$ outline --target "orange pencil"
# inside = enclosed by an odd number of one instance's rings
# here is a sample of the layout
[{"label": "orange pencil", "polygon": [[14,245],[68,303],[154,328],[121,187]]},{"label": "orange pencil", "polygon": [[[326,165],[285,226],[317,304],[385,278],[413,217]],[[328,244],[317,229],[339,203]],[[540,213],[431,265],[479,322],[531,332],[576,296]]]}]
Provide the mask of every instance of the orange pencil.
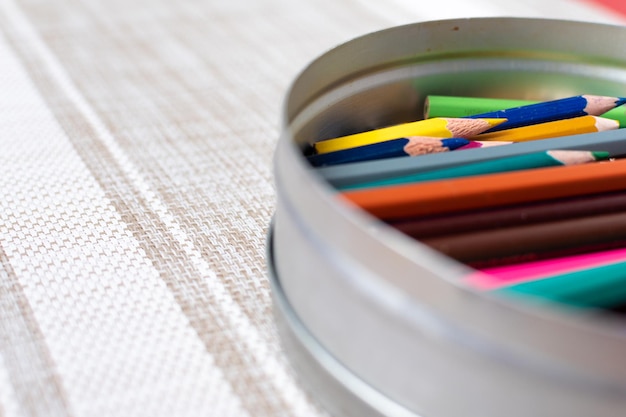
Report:
[{"label": "orange pencil", "polygon": [[570,197],[611,191],[626,190],[626,159],[612,162],[603,162],[572,166],[565,166],[542,168],[513,172],[483,175],[471,177],[402,185],[346,191],[341,194],[344,198],[376,216],[383,219],[396,219],[454,212],[565,197]]}]

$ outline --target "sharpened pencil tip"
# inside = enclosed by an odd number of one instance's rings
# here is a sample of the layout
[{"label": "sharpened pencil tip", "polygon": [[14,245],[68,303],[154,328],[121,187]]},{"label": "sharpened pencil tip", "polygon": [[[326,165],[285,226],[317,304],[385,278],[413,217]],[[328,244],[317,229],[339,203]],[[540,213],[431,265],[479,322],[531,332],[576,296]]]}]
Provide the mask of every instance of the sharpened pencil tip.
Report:
[{"label": "sharpened pencil tip", "polygon": [[619,128],[619,122],[615,120],[597,116],[594,116],[595,120],[596,120],[595,125],[598,132],[610,130],[614,130]]},{"label": "sharpened pencil tip", "polygon": [[443,146],[451,150],[454,150],[467,145],[471,142],[467,139],[463,138],[458,138],[454,137],[456,138],[450,138],[442,139],[441,142],[442,146]]},{"label": "sharpened pencil tip", "polygon": [[493,127],[501,124],[508,121],[508,119],[506,118],[483,118],[485,119],[481,119],[485,121],[489,124],[489,126]]},{"label": "sharpened pencil tip", "polygon": [[610,158],[610,152],[604,151],[592,151],[591,153],[596,160],[606,160]]},{"label": "sharpened pencil tip", "polygon": [[603,151],[567,150],[549,150],[547,154],[564,165],[575,165],[609,159],[610,155],[609,152]]}]

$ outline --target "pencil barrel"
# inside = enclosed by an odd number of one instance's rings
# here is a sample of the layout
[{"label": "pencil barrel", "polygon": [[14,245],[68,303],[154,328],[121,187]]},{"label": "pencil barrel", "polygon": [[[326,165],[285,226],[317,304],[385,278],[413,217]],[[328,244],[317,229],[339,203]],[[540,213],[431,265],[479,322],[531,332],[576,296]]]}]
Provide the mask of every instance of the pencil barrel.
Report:
[{"label": "pencil barrel", "polygon": [[599,215],[626,211],[626,191],[560,199],[553,199],[535,203],[524,203],[516,205],[470,211],[445,215],[420,217],[390,222],[393,227],[414,238],[420,239],[442,235],[465,233],[481,230],[489,230],[507,227],[530,225],[538,223],[577,218],[587,216]]},{"label": "pencil barrel", "polygon": [[[478,115],[489,114],[507,109],[515,108],[525,106],[540,104],[543,101],[530,100],[508,99],[502,99],[486,97],[474,97],[442,96],[433,95],[426,98],[424,114],[424,118],[441,117],[477,117]],[[620,128],[626,127],[626,109],[623,107],[618,107],[597,115],[617,121]]]},{"label": "pencil barrel", "polygon": [[498,228],[485,231],[479,231],[462,234],[454,234],[424,239],[423,242],[456,259],[469,263],[492,258],[501,258],[515,255],[534,254],[550,251],[562,251],[587,245],[600,245],[626,241],[626,213],[613,213],[611,214],[577,218],[570,220],[562,220],[519,227]]}]

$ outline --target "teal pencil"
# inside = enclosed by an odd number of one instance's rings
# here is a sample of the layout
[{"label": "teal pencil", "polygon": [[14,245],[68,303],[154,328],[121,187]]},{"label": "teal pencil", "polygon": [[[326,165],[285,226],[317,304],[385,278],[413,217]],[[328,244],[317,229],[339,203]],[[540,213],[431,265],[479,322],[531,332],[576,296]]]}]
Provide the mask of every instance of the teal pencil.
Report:
[{"label": "teal pencil", "polygon": [[504,158],[440,169],[375,181],[366,182],[350,186],[340,187],[341,190],[367,188],[420,182],[450,178],[455,178],[494,173],[515,171],[536,168],[564,165],[574,165],[608,159],[610,153],[597,151],[596,152],[569,150],[551,150],[547,151],[513,156]]},{"label": "teal pencil", "polygon": [[568,273],[560,274],[534,281],[525,282],[496,290],[495,292],[512,295],[522,295],[566,304],[579,307],[607,308],[623,304],[626,299],[626,262],[619,262],[611,264],[595,267]]}]

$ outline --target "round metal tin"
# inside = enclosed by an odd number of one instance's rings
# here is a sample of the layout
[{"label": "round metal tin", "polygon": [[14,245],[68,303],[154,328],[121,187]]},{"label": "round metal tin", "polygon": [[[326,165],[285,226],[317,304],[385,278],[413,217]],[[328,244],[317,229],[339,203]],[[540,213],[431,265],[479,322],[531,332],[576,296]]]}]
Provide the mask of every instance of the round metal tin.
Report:
[{"label": "round metal tin", "polygon": [[622,320],[599,312],[582,312],[512,300],[474,291],[460,283],[469,268],[392,229],[340,199],[334,190],[307,164],[302,152],[312,141],[419,118],[423,100],[428,94],[489,96],[542,100],[578,94],[626,95],[626,27],[567,21],[514,18],[484,18],[425,22],[392,28],[357,38],[330,51],[312,62],[293,83],[285,101],[282,132],[275,156],[277,208],[268,245],[270,272],[277,316],[286,350],[306,385],[336,416],[508,417],[623,416],[626,412],[626,333]]}]

